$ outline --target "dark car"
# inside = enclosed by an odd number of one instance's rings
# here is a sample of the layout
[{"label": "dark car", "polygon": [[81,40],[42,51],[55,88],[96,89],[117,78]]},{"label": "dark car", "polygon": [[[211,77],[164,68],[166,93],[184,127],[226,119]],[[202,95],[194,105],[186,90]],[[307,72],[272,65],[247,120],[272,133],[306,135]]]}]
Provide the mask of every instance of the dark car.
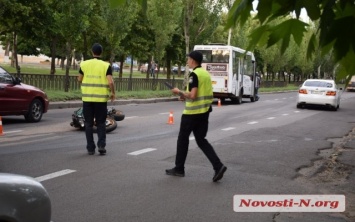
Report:
[{"label": "dark car", "polygon": [[48,194],[44,187],[37,181],[33,178],[25,176],[13,174],[0,173],[0,222],[51,222],[51,202]]},{"label": "dark car", "polygon": [[[174,74],[178,74],[178,66],[174,66],[171,70],[172,73]],[[181,66],[181,74],[184,74],[185,70],[185,66]]]},{"label": "dark car", "polygon": [[1,67],[0,68],[0,116],[13,115],[24,115],[26,121],[31,122],[37,122],[41,120],[43,113],[46,113],[48,109],[49,103],[47,95],[41,90],[33,86],[21,83],[21,79],[13,77],[11,74]]}]

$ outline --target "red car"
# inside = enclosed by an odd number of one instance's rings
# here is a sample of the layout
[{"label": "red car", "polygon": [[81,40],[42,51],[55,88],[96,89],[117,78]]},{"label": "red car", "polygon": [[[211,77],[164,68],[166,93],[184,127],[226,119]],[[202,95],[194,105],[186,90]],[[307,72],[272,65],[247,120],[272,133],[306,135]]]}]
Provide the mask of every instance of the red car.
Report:
[{"label": "red car", "polygon": [[11,115],[24,115],[26,121],[31,122],[38,122],[41,120],[43,113],[47,113],[49,102],[47,96],[43,91],[33,86],[28,85],[21,83],[21,79],[13,77],[11,74],[1,67],[0,68],[0,116]]}]

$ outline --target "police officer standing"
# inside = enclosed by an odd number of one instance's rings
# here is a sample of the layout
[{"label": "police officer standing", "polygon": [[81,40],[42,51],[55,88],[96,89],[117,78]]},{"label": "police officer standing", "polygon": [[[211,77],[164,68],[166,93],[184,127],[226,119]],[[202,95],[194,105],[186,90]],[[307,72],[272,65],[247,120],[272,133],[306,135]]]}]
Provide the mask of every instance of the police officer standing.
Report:
[{"label": "police officer standing", "polygon": [[81,82],[81,86],[83,106],[83,113],[85,121],[85,130],[87,142],[87,146],[86,147],[89,155],[94,155],[96,146],[94,141],[93,132],[94,118],[96,123],[97,128],[98,142],[97,141],[98,152],[102,155],[106,154],[106,128],[105,124],[107,113],[107,102],[110,98],[112,102],[115,100],[115,92],[112,74],[112,69],[109,63],[105,62],[100,59],[103,49],[101,45],[96,42],[92,47],[93,58],[92,59],[81,62],[79,72],[78,81]]},{"label": "police officer standing", "polygon": [[188,151],[189,141],[189,137],[192,131],[198,145],[209,160],[213,166],[215,173],[212,179],[214,183],[221,179],[227,168],[221,162],[210,143],[207,141],[206,137],[208,129],[208,124],[209,114],[212,110],[211,104],[213,100],[212,84],[210,75],[206,70],[201,67],[203,56],[199,51],[192,51],[188,56],[188,66],[193,69],[189,76],[189,83],[186,92],[182,92],[177,88],[172,89],[172,92],[180,95],[180,100],[186,100],[185,107],[181,119],[180,129],[177,142],[177,151],[175,163],[175,167],[171,169],[166,169],[166,174],[170,175],[183,177],[185,175],[184,166]]}]

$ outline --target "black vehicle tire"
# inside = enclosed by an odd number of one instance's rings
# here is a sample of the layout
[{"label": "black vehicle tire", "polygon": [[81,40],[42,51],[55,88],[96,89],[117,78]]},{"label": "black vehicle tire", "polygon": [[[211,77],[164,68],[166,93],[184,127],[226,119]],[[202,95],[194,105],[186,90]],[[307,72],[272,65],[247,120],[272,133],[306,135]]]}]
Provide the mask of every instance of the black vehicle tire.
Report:
[{"label": "black vehicle tire", "polygon": [[303,105],[301,104],[297,104],[297,106],[296,106],[298,109],[303,108]]},{"label": "black vehicle tire", "polygon": [[256,99],[255,90],[254,93],[252,97],[250,97],[250,101],[253,102],[258,101]]},{"label": "black vehicle tire", "polygon": [[41,120],[43,113],[43,106],[42,102],[38,99],[34,99],[31,103],[29,107],[29,108],[28,112],[24,115],[26,121],[29,122],[39,122]]},{"label": "black vehicle tire", "polygon": [[338,105],[336,106],[335,106],[331,108],[333,111],[337,111],[339,107],[339,105]]},{"label": "black vehicle tire", "polygon": [[[112,118],[107,117],[106,120],[107,121],[105,122],[109,122],[108,126],[107,123],[106,124],[106,133],[110,132],[116,129],[117,127],[117,122]],[[93,128],[93,132],[96,133],[97,133],[97,128],[94,124]]]},{"label": "black vehicle tire", "polygon": [[231,100],[237,104],[242,104],[242,98],[243,94],[242,89],[239,93],[239,96],[236,98],[232,98]]},{"label": "black vehicle tire", "polygon": [[120,121],[124,120],[125,116],[125,114],[123,114],[123,112],[119,110],[115,110],[117,111],[109,116],[113,117],[116,121]]}]

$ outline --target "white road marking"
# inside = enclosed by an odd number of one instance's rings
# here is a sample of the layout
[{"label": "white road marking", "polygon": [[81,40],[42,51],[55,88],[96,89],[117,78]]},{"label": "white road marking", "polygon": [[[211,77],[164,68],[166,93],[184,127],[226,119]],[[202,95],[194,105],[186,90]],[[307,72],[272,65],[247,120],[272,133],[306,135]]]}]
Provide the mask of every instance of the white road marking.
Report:
[{"label": "white road marking", "polygon": [[247,124],[251,125],[256,124],[259,122],[255,121],[250,122]]},{"label": "white road marking", "polygon": [[282,114],[282,116],[288,116],[290,114]]},{"label": "white road marking", "polygon": [[277,101],[278,100],[280,99],[273,99]]},{"label": "white road marking", "polygon": [[5,131],[2,133],[7,134],[22,132],[24,130],[15,130],[13,131]]},{"label": "white road marking", "polygon": [[235,127],[229,127],[227,128],[222,129],[220,130],[227,131],[235,129]]},{"label": "white road marking", "polygon": [[195,140],[194,136],[192,136],[190,137],[189,138],[190,141]]},{"label": "white road marking", "polygon": [[271,120],[276,118],[274,117],[268,117],[267,119]]},{"label": "white road marking", "polygon": [[125,119],[137,118],[139,116],[131,116],[129,117],[125,117]]},{"label": "white road marking", "polygon": [[145,149],[140,150],[133,152],[127,154],[129,155],[138,155],[149,152],[157,150],[156,148],[147,148]]},{"label": "white road marking", "polygon": [[74,170],[67,169],[63,170],[49,174],[43,176],[37,177],[34,179],[37,180],[39,182],[40,182],[51,179],[61,176],[75,172],[77,171],[75,170]]},{"label": "white road marking", "polygon": [[294,111],[295,113],[299,113],[301,111]]},{"label": "white road marking", "polygon": [[170,114],[170,112],[167,112],[163,113],[159,113],[159,115],[166,115]]}]

